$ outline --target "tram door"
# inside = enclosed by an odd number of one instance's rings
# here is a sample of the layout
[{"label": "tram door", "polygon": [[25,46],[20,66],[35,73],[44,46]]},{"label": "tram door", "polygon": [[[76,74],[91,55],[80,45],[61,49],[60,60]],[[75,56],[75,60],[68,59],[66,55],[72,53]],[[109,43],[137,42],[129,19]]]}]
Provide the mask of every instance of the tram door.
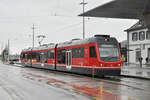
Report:
[{"label": "tram door", "polygon": [[27,63],[28,59],[28,54],[25,54],[25,60]]},{"label": "tram door", "polygon": [[71,70],[71,50],[68,50],[66,53],[66,68],[67,70]]},{"label": "tram door", "polygon": [[43,68],[44,64],[44,60],[45,61],[44,57],[44,53],[42,52],[40,56],[41,61],[41,65]]},{"label": "tram door", "polygon": [[28,54],[25,54],[25,65],[27,65],[28,59]]}]

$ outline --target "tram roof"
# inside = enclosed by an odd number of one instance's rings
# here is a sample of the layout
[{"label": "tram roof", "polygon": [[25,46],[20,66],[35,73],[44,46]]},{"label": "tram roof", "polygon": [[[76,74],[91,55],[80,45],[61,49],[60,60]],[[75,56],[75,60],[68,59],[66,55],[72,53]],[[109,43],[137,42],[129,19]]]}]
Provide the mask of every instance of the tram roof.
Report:
[{"label": "tram roof", "polygon": [[[92,43],[97,43],[101,42],[101,43],[106,40],[103,40],[106,38],[101,37],[92,37],[90,38],[89,38],[82,40],[69,41],[67,42],[59,43],[57,47],[68,47],[69,46],[80,45]],[[112,42],[117,43],[117,42],[116,38],[112,37],[108,38],[110,39],[111,39]],[[109,37],[105,37],[107,38]]]},{"label": "tram roof", "polygon": [[47,44],[37,47],[31,48],[31,47],[27,49],[22,50],[22,52],[27,52],[32,50],[36,51],[37,50],[43,50],[48,49],[55,48],[55,44],[49,43],[51,44]]},{"label": "tram roof", "polygon": [[[108,38],[108,37],[103,38],[105,37],[90,37],[92,38],[88,38],[83,40],[82,39],[74,40],[69,41],[60,43],[57,44],[58,46],[57,45],[58,49],[60,47],[65,47],[77,45],[81,45],[91,43],[99,43],[100,41],[102,44],[105,40],[103,39]],[[30,48],[22,50],[22,52],[29,52],[33,50],[35,51],[38,50],[44,50],[48,49],[55,48],[56,44],[51,44],[47,44],[49,45],[45,45],[33,48]],[[109,40],[111,40],[111,42],[118,43],[116,39],[114,37],[110,37],[109,36]]]},{"label": "tram roof", "polygon": [[150,13],[150,0],[114,0],[110,2],[103,5],[101,5],[84,13],[80,14],[79,16],[95,17],[100,17],[113,18],[117,18],[132,19],[143,19],[143,14],[145,14]]},{"label": "tram roof", "polygon": [[[88,38],[88,39],[81,40],[83,39],[79,40],[76,40],[72,41],[72,40],[60,43],[59,42],[57,47],[64,47],[76,45],[80,45],[90,43],[95,43],[95,40],[94,39],[91,41],[92,38]],[[90,39],[90,40],[89,41],[89,39]]]}]

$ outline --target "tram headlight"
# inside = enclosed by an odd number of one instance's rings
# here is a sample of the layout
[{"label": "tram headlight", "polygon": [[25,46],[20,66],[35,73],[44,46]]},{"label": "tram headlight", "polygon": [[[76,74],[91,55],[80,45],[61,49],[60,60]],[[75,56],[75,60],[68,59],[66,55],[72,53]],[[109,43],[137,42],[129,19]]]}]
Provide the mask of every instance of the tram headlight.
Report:
[{"label": "tram headlight", "polygon": [[118,66],[121,66],[121,64],[118,64]]},{"label": "tram headlight", "polygon": [[101,67],[105,66],[103,65],[105,64],[100,64]]}]

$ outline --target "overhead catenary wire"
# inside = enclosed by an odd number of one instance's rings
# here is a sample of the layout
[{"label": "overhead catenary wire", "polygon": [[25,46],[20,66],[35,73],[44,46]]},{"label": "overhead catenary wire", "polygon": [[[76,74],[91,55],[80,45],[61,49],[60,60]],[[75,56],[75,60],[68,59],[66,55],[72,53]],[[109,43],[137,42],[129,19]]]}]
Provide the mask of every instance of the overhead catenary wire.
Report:
[{"label": "overhead catenary wire", "polygon": [[79,22],[74,24],[68,25],[60,29],[53,31],[51,32],[55,33],[61,31],[63,31],[70,28],[75,28],[72,26],[76,26],[82,24],[82,22]]}]

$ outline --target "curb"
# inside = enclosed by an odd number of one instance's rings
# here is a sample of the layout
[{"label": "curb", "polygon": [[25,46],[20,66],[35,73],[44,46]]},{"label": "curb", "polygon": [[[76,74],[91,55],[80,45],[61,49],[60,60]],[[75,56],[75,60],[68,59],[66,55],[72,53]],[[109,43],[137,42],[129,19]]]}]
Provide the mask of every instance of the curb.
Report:
[{"label": "curb", "polygon": [[127,78],[125,77],[130,78],[135,78],[139,79],[150,80],[150,78],[137,76],[125,75],[121,75],[119,76],[123,77]]}]

